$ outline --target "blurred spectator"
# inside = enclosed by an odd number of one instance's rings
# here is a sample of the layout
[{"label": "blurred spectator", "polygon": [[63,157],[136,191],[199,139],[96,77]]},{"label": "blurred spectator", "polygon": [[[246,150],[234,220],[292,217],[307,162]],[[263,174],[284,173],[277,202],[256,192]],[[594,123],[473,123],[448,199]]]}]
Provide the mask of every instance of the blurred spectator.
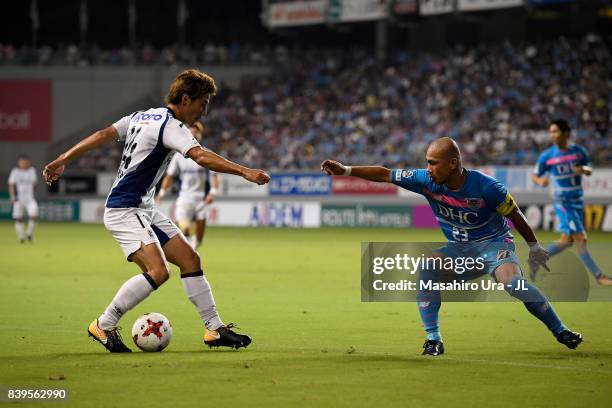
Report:
[{"label": "blurred spectator", "polygon": [[[612,100],[612,50],[610,41],[591,35],[581,40],[561,40],[518,46],[509,43],[427,52],[396,51],[386,63],[376,60],[370,52],[362,49],[344,49],[256,48],[246,44],[216,45],[211,42],[196,48],[172,46],[157,52],[148,43],[139,54],[126,48],[116,51],[103,51],[94,46],[85,51],[69,45],[61,57],[57,50],[20,48],[16,51],[9,43],[2,46],[1,64],[59,63],[118,64],[160,63],[165,64],[269,64],[275,69],[271,76],[244,78],[237,90],[223,86],[212,104],[206,123],[205,145],[245,165],[272,170],[316,170],[323,159],[331,157],[357,164],[379,163],[389,166],[410,167],[423,165],[424,150],[430,141],[441,136],[449,136],[461,142],[466,166],[534,164],[540,151],[550,144],[546,126],[551,119],[562,116],[572,124],[574,140],[588,148],[596,165],[612,165],[612,141],[610,137],[610,120]],[[82,166],[114,171],[121,157],[120,146],[114,154],[82,159]]]}]

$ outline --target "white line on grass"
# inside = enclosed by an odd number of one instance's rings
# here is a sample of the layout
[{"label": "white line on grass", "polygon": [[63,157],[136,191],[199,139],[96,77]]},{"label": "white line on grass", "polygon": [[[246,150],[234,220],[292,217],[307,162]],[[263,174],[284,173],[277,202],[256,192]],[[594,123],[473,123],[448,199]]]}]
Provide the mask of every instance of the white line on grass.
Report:
[{"label": "white line on grass", "polygon": [[[413,357],[440,361],[440,365],[444,361],[496,365],[511,366],[527,368],[553,369],[558,370],[576,371],[608,374],[612,374],[612,370],[575,366],[567,366],[548,364],[528,363],[512,361],[498,360],[478,359],[449,357],[445,355],[437,358],[422,356],[418,355]],[[388,352],[366,351],[357,348],[352,355],[357,356],[377,355],[381,356],[392,357],[395,355]],[[307,348],[292,347],[282,351],[296,351],[305,352],[312,351],[317,352],[317,349]],[[330,348],[323,348],[330,353],[339,353],[346,354],[346,351]],[[401,352],[396,355],[399,357],[409,356]]]}]

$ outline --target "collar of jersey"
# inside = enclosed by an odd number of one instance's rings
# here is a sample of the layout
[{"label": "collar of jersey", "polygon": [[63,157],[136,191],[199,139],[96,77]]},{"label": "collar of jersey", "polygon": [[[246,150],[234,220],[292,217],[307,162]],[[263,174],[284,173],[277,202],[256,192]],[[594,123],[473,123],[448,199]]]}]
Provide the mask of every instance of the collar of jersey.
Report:
[{"label": "collar of jersey", "polygon": [[461,191],[466,185],[468,181],[469,174],[470,174],[468,169],[464,168],[463,169],[466,174],[466,177],[462,186],[455,190],[456,189],[452,189],[447,186],[446,187],[449,192],[453,192],[456,193]]},{"label": "collar of jersey", "polygon": [[176,118],[176,114],[175,113],[171,108],[167,107],[164,108],[167,109],[170,115],[174,118]]}]

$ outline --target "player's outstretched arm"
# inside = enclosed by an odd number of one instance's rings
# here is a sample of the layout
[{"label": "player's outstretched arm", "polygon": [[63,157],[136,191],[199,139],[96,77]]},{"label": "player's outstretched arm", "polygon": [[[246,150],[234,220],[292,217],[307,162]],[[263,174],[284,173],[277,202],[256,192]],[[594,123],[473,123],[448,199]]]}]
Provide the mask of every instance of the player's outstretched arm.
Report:
[{"label": "player's outstretched arm", "polygon": [[532,174],[531,177],[534,182],[535,183],[543,187],[544,187],[548,186],[549,182],[549,180],[547,176],[540,177],[535,174]]},{"label": "player's outstretched arm", "polygon": [[347,166],[335,160],[325,160],[321,165],[321,170],[329,175],[348,175],[361,178],[372,181],[379,182],[391,182],[391,170],[381,166]]},{"label": "player's outstretched arm", "polygon": [[197,164],[201,166],[217,172],[232,174],[241,176],[251,182],[261,185],[268,183],[271,177],[263,170],[247,168],[229,160],[207,149],[199,147],[193,147],[187,152],[187,156],[194,160]]},{"label": "player's outstretched arm", "polygon": [[75,145],[67,151],[61,154],[57,159],[46,165],[43,171],[43,175],[46,183],[50,185],[52,182],[57,180],[62,174],[66,166],[70,161],[88,151],[92,150],[101,145],[108,142],[117,140],[119,135],[115,127],[113,125],[92,134]]},{"label": "player's outstretched arm", "polygon": [[12,203],[16,202],[16,188],[15,184],[11,183],[8,184],[9,188],[9,192],[11,204]]},{"label": "player's outstretched arm", "polygon": [[527,221],[521,210],[516,205],[515,208],[506,216],[513,224],[516,229],[525,240],[529,247],[529,262],[535,264],[543,266],[546,270],[550,270],[546,264],[550,256],[546,250],[540,246],[533,230]]}]

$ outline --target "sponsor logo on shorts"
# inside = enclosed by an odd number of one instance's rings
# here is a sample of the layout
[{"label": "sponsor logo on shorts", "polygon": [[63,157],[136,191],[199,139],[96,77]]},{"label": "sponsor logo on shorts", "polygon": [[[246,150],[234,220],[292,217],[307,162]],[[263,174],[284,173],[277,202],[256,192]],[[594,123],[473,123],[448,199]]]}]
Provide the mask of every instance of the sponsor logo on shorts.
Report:
[{"label": "sponsor logo on shorts", "polygon": [[500,250],[497,252],[497,256],[496,258],[498,261],[501,260],[509,258],[511,258],[513,254],[511,250]]}]

